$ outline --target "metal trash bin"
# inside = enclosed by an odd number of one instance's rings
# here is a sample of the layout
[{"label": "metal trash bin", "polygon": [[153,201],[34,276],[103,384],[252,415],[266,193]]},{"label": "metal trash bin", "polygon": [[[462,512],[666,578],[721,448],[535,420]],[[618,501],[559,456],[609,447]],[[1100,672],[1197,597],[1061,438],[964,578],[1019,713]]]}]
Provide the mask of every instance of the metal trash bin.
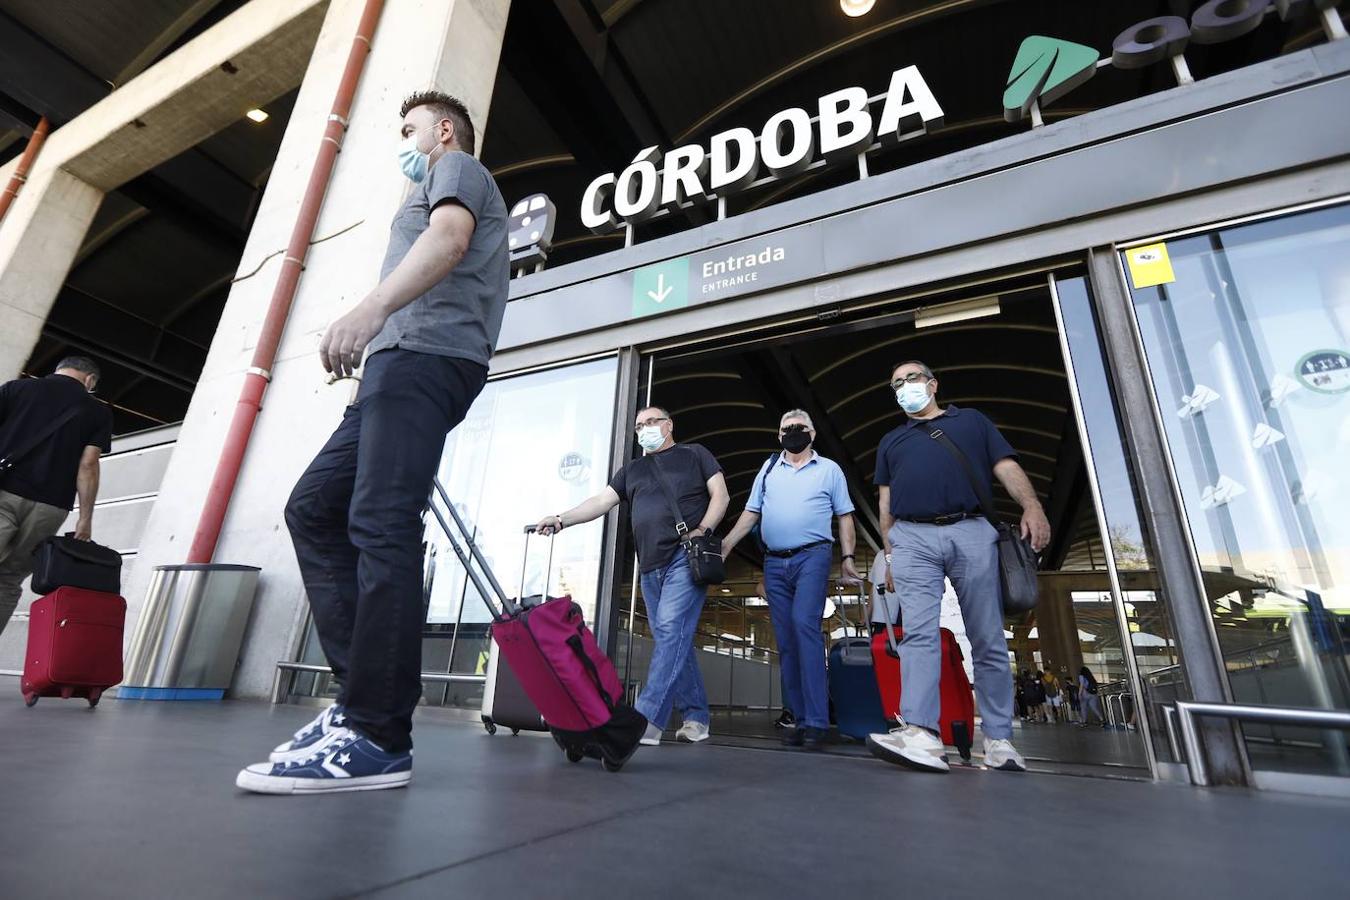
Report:
[{"label": "metal trash bin", "polygon": [[124,681],[117,691],[118,699],[163,700],[220,700],[231,683],[254,599],[260,568],[251,566],[224,564],[185,564],[156,566],[129,650]]}]

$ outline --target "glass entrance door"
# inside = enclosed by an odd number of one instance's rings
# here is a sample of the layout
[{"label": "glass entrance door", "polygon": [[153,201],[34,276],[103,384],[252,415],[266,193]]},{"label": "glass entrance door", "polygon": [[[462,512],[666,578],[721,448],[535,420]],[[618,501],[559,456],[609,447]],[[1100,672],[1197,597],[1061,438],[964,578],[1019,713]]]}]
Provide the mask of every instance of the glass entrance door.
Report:
[{"label": "glass entrance door", "polygon": [[[1170,455],[1235,702],[1345,710],[1350,701],[1346,630],[1350,625],[1350,426],[1350,206],[1343,205],[1265,219],[1123,251],[1122,258],[1170,448]],[[1249,724],[1243,728],[1253,769],[1350,774],[1345,733]]]}]

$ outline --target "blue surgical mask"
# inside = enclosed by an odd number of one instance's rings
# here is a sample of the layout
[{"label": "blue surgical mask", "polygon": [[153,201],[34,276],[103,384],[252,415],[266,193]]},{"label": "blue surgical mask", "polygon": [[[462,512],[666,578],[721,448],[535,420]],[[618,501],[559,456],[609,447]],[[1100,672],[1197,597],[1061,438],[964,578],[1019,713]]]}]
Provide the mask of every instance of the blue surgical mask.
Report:
[{"label": "blue surgical mask", "polygon": [[896,391],[897,402],[908,415],[914,415],[922,411],[929,403],[931,399],[926,383],[906,383]]},{"label": "blue surgical mask", "polygon": [[430,161],[430,153],[422,151],[417,146],[418,139],[421,132],[415,132],[406,137],[400,144],[398,152],[398,159],[400,167],[405,176],[415,183],[421,183],[428,173]]},{"label": "blue surgical mask", "polygon": [[639,444],[645,451],[652,452],[660,448],[665,442],[665,437],[659,425],[645,426],[640,429],[637,439]]}]

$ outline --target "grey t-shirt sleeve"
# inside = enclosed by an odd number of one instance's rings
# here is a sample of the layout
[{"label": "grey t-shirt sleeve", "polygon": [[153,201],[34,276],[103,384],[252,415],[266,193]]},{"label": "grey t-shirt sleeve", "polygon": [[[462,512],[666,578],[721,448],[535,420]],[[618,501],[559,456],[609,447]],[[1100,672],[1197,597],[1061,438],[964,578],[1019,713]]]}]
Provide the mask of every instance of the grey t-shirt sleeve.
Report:
[{"label": "grey t-shirt sleeve", "polygon": [[479,167],[466,164],[473,158],[460,151],[452,151],[436,162],[429,172],[425,184],[428,209],[433,210],[444,202],[454,201],[465,207],[474,217],[476,222],[480,220],[492,196],[492,192]]}]

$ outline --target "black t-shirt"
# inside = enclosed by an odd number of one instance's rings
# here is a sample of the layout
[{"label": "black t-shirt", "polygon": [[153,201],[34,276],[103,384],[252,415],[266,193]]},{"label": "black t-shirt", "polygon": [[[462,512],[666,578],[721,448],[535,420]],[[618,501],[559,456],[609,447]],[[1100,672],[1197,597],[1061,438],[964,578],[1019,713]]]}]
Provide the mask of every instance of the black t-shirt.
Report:
[{"label": "black t-shirt", "polygon": [[66,509],[73,508],[80,459],[86,446],[95,446],[107,453],[111,446],[112,416],[107,406],[92,397],[81,383],[67,376],[54,374],[42,378],[11,381],[0,386],[0,457],[19,449],[74,405],[78,405],[79,413],[36,448],[22,456],[11,470],[0,476],[0,488],[28,499]]},{"label": "black t-shirt", "polygon": [[[898,519],[941,516],[961,512],[980,512],[979,502],[965,469],[950,451],[921,428],[919,420],[909,419],[883,437],[879,445],[874,484],[890,486],[891,514]],[[927,423],[941,430],[967,457],[985,489],[992,496],[993,466],[1005,458],[1016,458],[1016,452],[988,418],[978,411],[948,405],[940,415]]]},{"label": "black t-shirt", "polygon": [[707,481],[722,470],[710,452],[699,444],[676,444],[664,451],[639,458],[622,467],[610,481],[610,486],[628,504],[641,572],[646,573],[663,568],[669,564],[679,549],[679,539],[669,503],[654,469],[659,464],[676,498],[682,517],[690,530],[698,527],[710,504]]}]

